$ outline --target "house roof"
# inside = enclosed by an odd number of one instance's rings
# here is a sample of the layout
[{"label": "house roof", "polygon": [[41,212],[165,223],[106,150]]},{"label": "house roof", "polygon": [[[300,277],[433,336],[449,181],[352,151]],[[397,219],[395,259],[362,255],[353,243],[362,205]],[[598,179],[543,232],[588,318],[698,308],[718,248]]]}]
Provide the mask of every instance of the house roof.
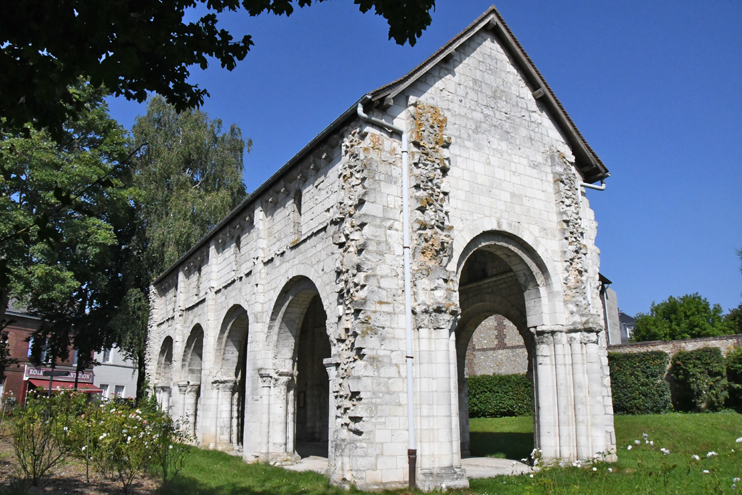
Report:
[{"label": "house roof", "polygon": [[204,245],[208,239],[239,215],[245,208],[256,201],[262,193],[274,186],[302,161],[324,140],[340,130],[344,124],[355,117],[358,103],[362,102],[366,105],[387,106],[389,102],[438,63],[453,53],[456,49],[481,30],[489,30],[495,33],[501,43],[508,51],[525,76],[529,85],[533,88],[533,95],[547,107],[571,146],[575,159],[575,164],[586,182],[593,183],[610,176],[608,170],[597,155],[588,144],[527,54],[493,5],[469,26],[411,71],[400,78],[369,93],[355,102],[332,123],[313,139],[265,182],[249,195],[223,219],[182,256],[152,282],[157,284],[173,271],[176,267]]}]

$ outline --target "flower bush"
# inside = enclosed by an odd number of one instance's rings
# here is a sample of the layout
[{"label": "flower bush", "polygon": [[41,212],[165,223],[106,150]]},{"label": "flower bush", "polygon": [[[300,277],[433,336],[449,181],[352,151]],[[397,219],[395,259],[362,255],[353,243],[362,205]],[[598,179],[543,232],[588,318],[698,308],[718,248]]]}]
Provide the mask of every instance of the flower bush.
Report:
[{"label": "flower bush", "polygon": [[29,393],[25,407],[17,407],[11,416],[10,431],[15,454],[21,474],[35,486],[58,466],[74,448],[74,437],[70,435],[71,427],[85,408],[85,394],[69,394],[62,392],[48,398],[42,394]]},{"label": "flower bush", "polygon": [[25,408],[18,408],[14,414],[11,429],[16,454],[23,473],[34,485],[68,456],[72,455],[82,459],[102,475],[120,483],[125,495],[137,477],[149,469],[161,470],[163,484],[171,481],[181,469],[190,449],[186,444],[190,442],[188,435],[151,401],[146,401],[139,407],[134,402],[120,401],[87,402],[86,394],[76,393],[57,393],[50,398],[30,396]]}]

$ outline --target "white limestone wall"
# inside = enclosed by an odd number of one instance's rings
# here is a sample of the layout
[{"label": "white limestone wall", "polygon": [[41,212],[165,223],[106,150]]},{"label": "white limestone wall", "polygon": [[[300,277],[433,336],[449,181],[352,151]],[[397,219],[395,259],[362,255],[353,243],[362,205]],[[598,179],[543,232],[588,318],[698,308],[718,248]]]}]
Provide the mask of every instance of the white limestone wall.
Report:
[{"label": "white limestone wall", "polygon": [[[230,308],[243,307],[249,318],[244,453],[246,461],[291,462],[291,373],[276,355],[278,347],[291,345],[270,320],[284,287],[301,276],[316,286],[325,309],[333,356],[325,363],[330,377],[330,480],[336,484],[355,484],[363,488],[400,487],[407,482],[407,417],[401,211],[400,137],[356,121],[322,144],[245,208],[153,289],[147,372],[155,378],[160,345],[167,336],[173,339],[173,371],[169,394],[172,415],[182,414],[186,403],[182,360],[187,337],[197,324],[205,330],[199,404],[199,443],[205,447],[224,448],[220,421],[229,387],[219,369],[219,335]],[[526,291],[527,325],[536,342],[534,372],[537,382],[537,443],[548,457],[569,459],[611,449],[614,444],[610,396],[597,281],[599,252],[595,245],[596,222],[585,198],[575,207],[573,158],[568,145],[517,69],[492,36],[482,31],[406,90],[382,116],[402,125],[415,118],[410,107],[418,100],[439,109],[445,121],[446,149],[435,150],[450,168],[434,193],[446,195],[443,227],[449,236],[436,262],[415,262],[416,277],[415,394],[419,481],[424,488],[465,486],[461,465],[456,345],[453,328],[458,300],[456,274],[469,241],[486,231],[514,239],[537,284]],[[583,219],[582,230],[565,228],[565,215]],[[571,251],[566,240],[581,236],[584,246]],[[413,251],[427,240],[413,235]],[[569,277],[585,268],[585,280]]]},{"label": "white limestone wall", "polygon": [[[612,451],[615,446],[609,380],[598,283],[599,250],[595,245],[597,224],[584,192],[575,191],[580,200],[556,194],[555,184],[561,174],[576,175],[567,179],[566,188],[580,180],[571,163],[574,159],[569,146],[543,106],[534,97],[523,76],[493,36],[482,30],[459,48],[448,61],[442,62],[394,99],[394,105],[387,111],[400,126],[409,115],[408,105],[418,101],[438,107],[447,119],[446,133],[450,138],[450,218],[457,246],[451,263],[460,262],[459,256],[467,242],[482,232],[492,230],[513,234],[534,249],[548,269],[551,297],[546,311],[529,311],[528,325],[535,332],[544,331],[554,336],[543,352],[553,357],[543,361],[539,378],[545,381],[565,382],[560,405],[547,393],[537,403],[542,410],[558,416],[551,420],[544,418],[540,442],[547,444],[578,424],[593,424],[595,429],[582,434],[582,440],[564,439],[568,446],[554,442],[547,456],[573,458],[592,452]],[[577,250],[565,247],[564,207],[574,209],[581,225],[568,232],[585,246]],[[580,281],[574,280],[578,292],[563,283],[576,273],[583,273],[587,274]],[[582,406],[572,391],[575,386],[589,394]],[[570,336],[558,332],[585,330],[589,335]],[[590,386],[581,382],[583,372],[587,375]],[[573,362],[581,371],[572,375]],[[535,303],[527,297],[527,305]]]}]

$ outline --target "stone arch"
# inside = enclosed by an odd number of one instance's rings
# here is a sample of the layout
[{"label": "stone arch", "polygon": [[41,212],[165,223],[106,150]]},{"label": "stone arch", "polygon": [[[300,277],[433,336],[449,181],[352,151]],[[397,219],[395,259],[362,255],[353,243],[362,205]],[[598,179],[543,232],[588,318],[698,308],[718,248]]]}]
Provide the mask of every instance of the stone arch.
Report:
[{"label": "stone arch", "polygon": [[[274,324],[276,311],[279,306],[281,298],[285,297],[285,292],[296,282],[302,279],[307,279],[312,284],[313,288],[319,295],[323,305],[326,315],[333,315],[337,310],[337,294],[329,284],[322,284],[322,273],[313,267],[309,265],[299,263],[287,270],[283,278],[284,282],[266,295],[266,301],[275,301],[273,307],[269,321],[268,330],[269,334],[268,339],[272,347],[274,345],[276,336],[275,331],[278,327]],[[332,335],[330,337],[332,341]]]},{"label": "stone arch", "polygon": [[182,418],[195,439],[198,435],[199,403],[201,392],[203,357],[204,331],[200,324],[196,324],[192,329],[186,342],[185,350],[183,354],[181,374],[182,381],[179,385],[182,399]]},{"label": "stone arch", "polygon": [[542,301],[546,306],[541,310],[546,320],[541,324],[548,325],[565,324],[564,310],[561,306],[562,296],[562,288],[557,276],[559,272],[557,265],[551,257],[549,252],[536,235],[520,223],[506,220],[486,217],[467,223],[454,237],[454,252],[449,263],[449,269],[454,270],[459,274],[465,262],[479,244],[495,241],[492,237],[498,237],[503,240],[505,245],[511,242],[511,245],[534,274],[539,273],[543,275],[544,286],[540,289],[543,294]]},{"label": "stone arch", "polygon": [[248,352],[249,319],[247,311],[241,306],[236,304],[227,311],[222,321],[216,344],[215,374],[216,378],[213,382],[217,405],[216,419],[217,423],[216,428],[217,448],[221,450],[240,450],[244,440],[246,396],[246,367]]},{"label": "stone arch", "polygon": [[273,369],[270,424],[270,456],[275,460],[294,460],[294,451],[300,455],[327,455],[329,432],[329,380],[324,361],[331,356],[331,346],[327,331],[327,313],[319,290],[312,280],[300,275],[291,278],[283,288],[276,299],[269,321],[269,330]]},{"label": "stone arch", "polygon": [[[484,320],[493,315],[501,315],[514,324],[524,341],[528,356],[528,376],[532,379],[534,391],[538,385],[535,378],[536,340],[530,329],[550,323],[554,306],[551,273],[535,249],[523,240],[508,232],[488,231],[475,236],[460,250],[456,266],[459,280],[459,292],[461,315],[456,327],[456,346],[458,379],[460,430],[462,455],[470,455],[468,407],[468,390],[465,367],[466,352],[475,331]],[[534,414],[535,438],[538,439],[538,411],[535,407]]]},{"label": "stone arch", "polygon": [[165,412],[169,412],[171,404],[172,390],[172,375],[173,341],[172,337],[168,336],[164,338],[159,350],[155,379],[155,395],[158,403]]}]

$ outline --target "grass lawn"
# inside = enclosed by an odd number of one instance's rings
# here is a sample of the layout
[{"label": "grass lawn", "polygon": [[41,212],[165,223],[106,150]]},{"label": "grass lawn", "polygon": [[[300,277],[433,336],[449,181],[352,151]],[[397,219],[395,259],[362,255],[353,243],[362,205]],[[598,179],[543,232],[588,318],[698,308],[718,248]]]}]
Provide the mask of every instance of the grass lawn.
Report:
[{"label": "grass lawn", "polygon": [[[616,417],[619,462],[611,465],[601,463],[585,468],[560,468],[546,469],[533,476],[503,477],[471,481],[471,490],[463,494],[480,493],[489,495],[500,494],[698,494],[742,492],[742,482],[738,490],[732,488],[733,478],[742,475],[742,444],[734,441],[742,435],[742,415],[735,413],[677,414]],[[265,465],[246,465],[239,459],[219,452],[195,450],[186,467],[166,493],[189,495],[245,494],[252,495],[312,495],[316,494],[341,495],[347,491],[329,486],[326,477],[312,473],[296,473]],[[493,419],[472,419],[471,424],[473,454],[513,458],[525,457],[532,449],[532,417]],[[642,433],[647,433],[654,445],[645,444]],[[715,451],[720,455],[705,458],[709,451]],[[670,455],[662,454],[660,448],[670,449]],[[700,457],[700,462],[690,458],[694,454]]]},{"label": "grass lawn", "polygon": [[[601,463],[586,468],[547,469],[533,476],[504,477],[471,481],[471,489],[478,493],[519,494],[523,493],[554,494],[701,494],[742,492],[742,482],[738,489],[732,488],[733,478],[742,476],[742,443],[737,444],[736,439],[742,436],[742,415],[732,412],[711,414],[677,414],[634,416],[615,416],[619,461],[612,465]],[[478,455],[487,455],[512,458],[511,453],[521,453],[532,446],[532,440],[523,436],[532,430],[532,417],[494,419],[471,419],[472,452]],[[510,442],[496,440],[503,433]],[[655,444],[645,444],[643,433]],[[710,451],[717,452],[719,456],[705,457]],[[662,454],[661,448],[670,449],[670,455]],[[695,461],[691,455],[698,455],[702,460]]]}]

